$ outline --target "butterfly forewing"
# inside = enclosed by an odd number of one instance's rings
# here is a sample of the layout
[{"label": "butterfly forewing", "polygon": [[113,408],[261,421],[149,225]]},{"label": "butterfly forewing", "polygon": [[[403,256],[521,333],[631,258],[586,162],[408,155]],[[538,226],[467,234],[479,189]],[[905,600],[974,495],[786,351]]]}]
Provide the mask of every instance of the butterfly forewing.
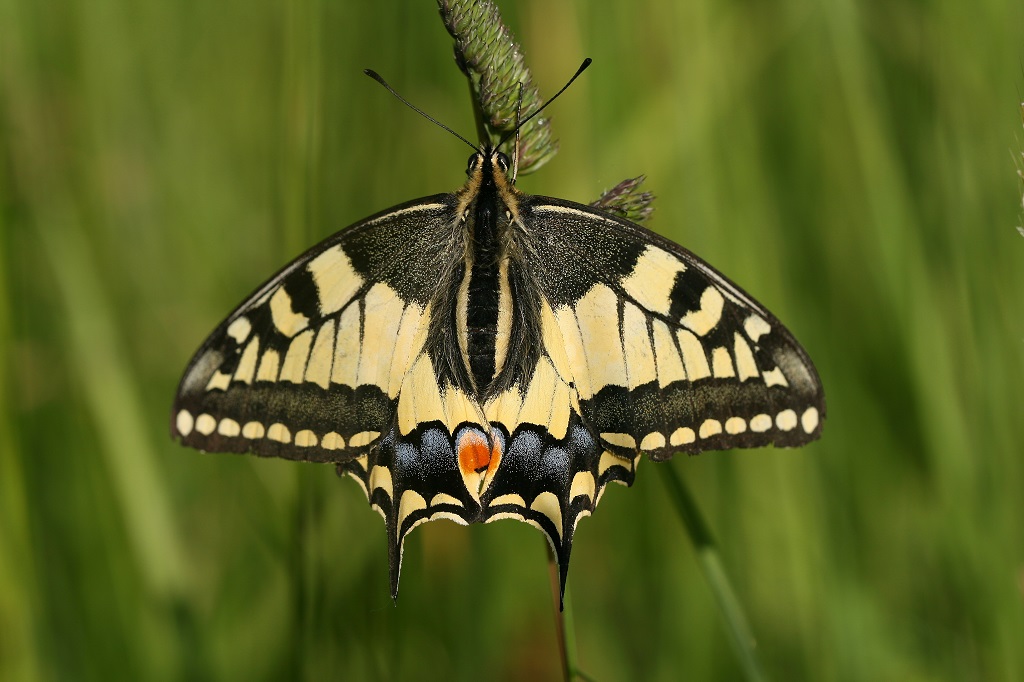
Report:
[{"label": "butterfly forewing", "polygon": [[208,451],[245,452],[303,460],[341,462],[361,454],[387,430],[394,416],[399,388],[423,345],[430,299],[437,284],[438,273],[451,266],[453,209],[450,195],[438,195],[400,206],[345,230],[308,251],[255,292],[220,325],[196,353],[181,382],[172,414],[172,433],[188,445]]},{"label": "butterfly forewing", "polygon": [[819,379],[805,352],[775,317],[733,283],[690,252],[634,224],[582,205],[534,196],[524,203],[524,221],[536,224],[537,253],[560,255],[537,260],[536,279],[553,309],[553,317],[565,343],[566,373],[571,376],[584,420],[614,452],[627,455],[642,449],[655,459],[665,459],[674,453],[766,445],[797,446],[818,438],[824,413],[823,393]]}]

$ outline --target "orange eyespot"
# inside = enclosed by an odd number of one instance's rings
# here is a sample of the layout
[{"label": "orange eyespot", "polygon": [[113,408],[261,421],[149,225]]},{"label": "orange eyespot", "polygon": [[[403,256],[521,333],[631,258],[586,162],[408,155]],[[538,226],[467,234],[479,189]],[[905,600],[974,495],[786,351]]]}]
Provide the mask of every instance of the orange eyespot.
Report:
[{"label": "orange eyespot", "polygon": [[478,473],[487,469],[491,458],[491,451],[483,434],[475,429],[466,429],[461,433],[458,443],[458,456],[460,468],[465,476],[474,472]]},{"label": "orange eyespot", "polygon": [[471,473],[481,473],[495,469],[500,461],[502,453],[502,441],[499,434],[495,431],[493,439],[493,445],[489,446],[487,440],[481,431],[471,428],[466,428],[459,436],[457,446],[460,469],[465,476]]}]

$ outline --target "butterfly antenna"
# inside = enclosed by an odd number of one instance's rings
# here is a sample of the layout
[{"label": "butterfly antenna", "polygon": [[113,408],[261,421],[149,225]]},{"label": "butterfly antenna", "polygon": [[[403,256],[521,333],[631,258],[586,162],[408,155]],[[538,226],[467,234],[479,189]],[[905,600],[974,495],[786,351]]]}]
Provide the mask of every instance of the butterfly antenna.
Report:
[{"label": "butterfly antenna", "polygon": [[479,151],[478,147],[456,132],[411,103],[402,96],[396,91],[376,72],[370,69],[364,69],[364,73],[376,81],[386,89],[400,101],[408,107],[439,127],[445,130],[465,143],[475,150]]},{"label": "butterfly antenna", "polygon": [[592,59],[588,57],[582,63],[576,72],[562,88],[538,108],[524,119],[519,122],[514,130],[505,135],[498,144],[499,147],[511,137],[518,134],[519,130],[527,123],[539,114],[565,91],[581,74],[592,63]]}]

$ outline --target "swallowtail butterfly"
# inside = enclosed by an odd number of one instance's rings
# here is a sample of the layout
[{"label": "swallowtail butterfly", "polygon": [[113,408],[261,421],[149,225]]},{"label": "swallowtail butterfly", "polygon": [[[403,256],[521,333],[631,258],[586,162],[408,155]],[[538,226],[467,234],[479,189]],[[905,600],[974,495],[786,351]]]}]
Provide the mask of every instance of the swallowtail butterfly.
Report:
[{"label": "swallowtail butterfly", "polygon": [[663,461],[675,454],[743,447],[800,446],[819,437],[826,410],[821,382],[805,351],[773,315],[715,269],[679,245],[615,215],[571,201],[525,194],[514,188],[506,155],[486,143],[469,158],[467,183],[456,191],[406,202],[348,227],[308,250],[255,291],[219,325],[196,353],[181,379],[171,417],[172,436],[195,449],[331,463],[357,481],[386,522],[392,595],[397,596],[404,537],[419,524],[441,518],[464,524],[514,518],[538,527],[548,538],[558,562],[563,591],[576,524],[595,509],[608,482],[631,485],[641,456]]}]

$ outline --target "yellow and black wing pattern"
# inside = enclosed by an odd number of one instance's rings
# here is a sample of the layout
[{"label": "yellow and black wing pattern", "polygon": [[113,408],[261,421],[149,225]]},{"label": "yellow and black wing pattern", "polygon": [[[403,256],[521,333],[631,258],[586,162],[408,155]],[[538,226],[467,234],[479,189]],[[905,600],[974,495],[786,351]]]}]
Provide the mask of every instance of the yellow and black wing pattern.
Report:
[{"label": "yellow and black wing pattern", "polygon": [[421,347],[441,249],[445,248],[446,217],[451,211],[446,194],[398,207],[354,226],[306,252],[249,297],[213,333],[194,356],[180,383],[172,417],[172,433],[185,444],[205,451],[240,452],[319,462],[339,462],[364,454],[387,431],[401,383]]},{"label": "yellow and black wing pattern", "polygon": [[387,525],[392,595],[397,595],[404,537],[415,525],[442,517],[464,524],[515,517],[544,531],[559,562],[563,590],[577,521],[593,512],[608,482],[632,483],[641,455],[662,461],[675,453],[770,445],[796,447],[819,437],[825,413],[823,389],[807,354],[773,315],[715,270],[688,251],[632,223],[583,205],[519,193],[506,178],[507,158],[489,147],[470,158],[469,182],[459,191],[408,202],[343,230],[294,261],[241,304],[203,344],[184,373],[172,411],[171,434],[185,444],[206,451],[240,452],[333,464],[357,480]]}]

